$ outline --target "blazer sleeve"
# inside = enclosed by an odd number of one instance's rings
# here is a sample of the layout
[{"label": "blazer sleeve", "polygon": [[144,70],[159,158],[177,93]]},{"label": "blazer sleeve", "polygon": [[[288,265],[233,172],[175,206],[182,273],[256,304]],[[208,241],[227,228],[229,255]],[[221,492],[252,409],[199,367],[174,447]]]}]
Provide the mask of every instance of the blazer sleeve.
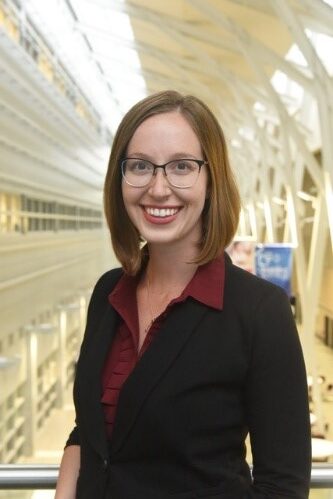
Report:
[{"label": "blazer sleeve", "polygon": [[278,288],[272,288],[261,300],[254,313],[252,335],[251,358],[246,387],[245,400],[253,461],[253,484],[248,496],[252,499],[308,499],[311,470],[311,439],[307,385],[305,367],[300,342],[288,298],[284,292]]},{"label": "blazer sleeve", "polygon": [[71,445],[80,445],[80,441],[79,430],[78,426],[75,426],[69,435],[65,445],[65,448]]}]

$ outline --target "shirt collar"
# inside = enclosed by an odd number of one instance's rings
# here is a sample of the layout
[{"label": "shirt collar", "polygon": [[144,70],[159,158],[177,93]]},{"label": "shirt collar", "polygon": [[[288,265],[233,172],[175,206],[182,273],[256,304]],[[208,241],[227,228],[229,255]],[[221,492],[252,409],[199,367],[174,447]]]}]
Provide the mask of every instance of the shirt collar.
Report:
[{"label": "shirt collar", "polygon": [[130,276],[126,274],[123,274],[108,297],[109,302],[119,314],[124,319],[133,335],[138,328],[138,313],[137,306],[136,291],[139,280],[139,276]]},{"label": "shirt collar", "polygon": [[[224,288],[225,274],[225,259],[224,254],[203,265],[199,266],[194,275],[179,297],[172,301],[173,303],[183,301],[190,297],[208,306],[219,310],[223,309]],[[133,327],[137,324],[136,290],[139,280],[139,276],[129,276],[124,273],[109,296],[109,301],[114,308],[123,316],[125,311],[127,318],[132,317]]]},{"label": "shirt collar", "polygon": [[196,300],[208,306],[219,310],[223,310],[224,287],[225,275],[225,259],[223,254],[221,256],[199,267],[191,280],[186,287],[177,301],[182,301],[190,296]]}]

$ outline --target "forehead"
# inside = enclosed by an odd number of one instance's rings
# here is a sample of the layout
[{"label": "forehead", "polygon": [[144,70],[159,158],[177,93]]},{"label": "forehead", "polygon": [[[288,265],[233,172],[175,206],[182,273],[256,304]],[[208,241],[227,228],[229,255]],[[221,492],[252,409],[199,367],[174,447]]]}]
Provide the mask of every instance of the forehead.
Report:
[{"label": "forehead", "polygon": [[201,150],[200,141],[186,117],[178,111],[171,111],[173,112],[162,113],[149,117],[142,122],[135,131],[128,145],[128,151],[131,152],[147,149],[159,149],[168,148],[176,152],[179,147],[181,151],[194,149],[194,153],[198,154]]}]

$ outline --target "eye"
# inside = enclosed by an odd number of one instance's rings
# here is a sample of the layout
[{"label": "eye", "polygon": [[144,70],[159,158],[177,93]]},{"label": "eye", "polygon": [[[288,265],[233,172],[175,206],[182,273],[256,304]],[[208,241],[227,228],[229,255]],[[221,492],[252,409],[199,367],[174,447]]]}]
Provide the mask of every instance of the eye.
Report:
[{"label": "eye", "polygon": [[143,171],[141,170],[146,170],[148,166],[146,162],[142,161],[138,161],[135,165],[135,168],[138,170]]},{"label": "eye", "polygon": [[138,175],[151,172],[152,168],[152,166],[148,161],[139,159],[131,159],[126,161],[126,167],[128,170],[130,172]]},{"label": "eye", "polygon": [[188,162],[183,161],[182,162],[178,162],[177,165],[177,170],[187,170],[189,166],[187,163]]},{"label": "eye", "polygon": [[173,162],[169,164],[170,172],[181,175],[185,175],[192,172],[195,168],[197,166],[194,162],[190,160],[182,159],[183,160],[178,160]]}]

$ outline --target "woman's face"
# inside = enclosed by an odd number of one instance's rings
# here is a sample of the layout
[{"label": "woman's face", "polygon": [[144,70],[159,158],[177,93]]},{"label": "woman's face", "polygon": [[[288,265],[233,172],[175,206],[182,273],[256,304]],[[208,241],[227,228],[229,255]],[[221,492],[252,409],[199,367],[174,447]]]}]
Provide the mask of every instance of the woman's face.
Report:
[{"label": "woman's face", "polygon": [[[162,169],[157,169],[155,175],[147,186],[138,188],[129,185],[122,179],[122,194],[126,210],[131,220],[143,238],[150,244],[177,244],[181,242],[194,248],[201,239],[202,235],[202,213],[206,198],[208,178],[207,168],[204,164],[195,183],[192,187],[184,189],[173,187],[169,184]],[[126,156],[145,159],[157,164],[164,164],[175,159],[186,158],[204,160],[200,143],[194,131],[186,119],[178,111],[173,112],[163,113],[148,118],[138,127],[129,143]]]}]

